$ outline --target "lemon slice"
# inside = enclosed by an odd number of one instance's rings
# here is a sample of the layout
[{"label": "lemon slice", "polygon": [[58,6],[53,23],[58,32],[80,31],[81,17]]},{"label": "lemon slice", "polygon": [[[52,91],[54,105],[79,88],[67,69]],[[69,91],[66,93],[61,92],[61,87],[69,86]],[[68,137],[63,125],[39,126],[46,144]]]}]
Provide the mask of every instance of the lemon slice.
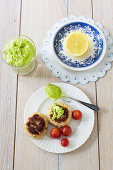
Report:
[{"label": "lemon slice", "polygon": [[72,56],[78,57],[81,56],[87,52],[89,45],[89,41],[85,34],[81,32],[77,31],[72,31],[74,32],[69,33],[67,37],[65,38],[64,43],[64,48],[69,55]]}]

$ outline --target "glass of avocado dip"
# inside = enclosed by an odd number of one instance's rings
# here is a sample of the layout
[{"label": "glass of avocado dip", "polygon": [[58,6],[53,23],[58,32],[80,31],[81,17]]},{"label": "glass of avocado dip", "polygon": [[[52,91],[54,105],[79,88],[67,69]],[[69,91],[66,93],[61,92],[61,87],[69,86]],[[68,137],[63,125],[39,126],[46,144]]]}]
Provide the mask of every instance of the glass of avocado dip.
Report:
[{"label": "glass of avocado dip", "polygon": [[18,36],[13,36],[8,39],[2,46],[2,50],[1,48],[2,53],[2,57],[5,63],[11,67],[18,75],[25,75],[29,73],[33,70],[35,66],[35,62],[36,48],[34,42],[28,37],[24,35],[16,35]]}]

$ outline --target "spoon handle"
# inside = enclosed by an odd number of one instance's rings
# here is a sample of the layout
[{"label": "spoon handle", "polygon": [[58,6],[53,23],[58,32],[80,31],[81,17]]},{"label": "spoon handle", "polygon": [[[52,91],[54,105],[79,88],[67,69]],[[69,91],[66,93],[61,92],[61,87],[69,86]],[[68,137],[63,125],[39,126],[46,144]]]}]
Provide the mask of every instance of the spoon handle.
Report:
[{"label": "spoon handle", "polygon": [[95,111],[99,111],[101,109],[99,107],[93,104],[90,104],[77,99],[75,99],[71,97],[66,97],[73,100],[84,105],[89,108]]}]

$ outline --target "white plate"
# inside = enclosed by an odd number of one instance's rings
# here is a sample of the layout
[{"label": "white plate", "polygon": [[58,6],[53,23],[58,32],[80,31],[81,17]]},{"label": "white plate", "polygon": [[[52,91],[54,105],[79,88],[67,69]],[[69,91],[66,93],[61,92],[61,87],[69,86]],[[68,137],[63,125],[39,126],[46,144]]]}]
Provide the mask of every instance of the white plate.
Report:
[{"label": "white plate", "polygon": [[[69,146],[67,147],[62,147],[60,143],[61,139],[65,137],[61,135],[60,139],[52,139],[50,136],[50,131],[53,127],[53,126],[49,124],[48,127],[47,133],[45,135],[42,139],[34,139],[30,138],[37,146],[49,152],[58,153],[66,153],[74,150],[78,148],[82,145],[84,144],[91,134],[92,131],[94,126],[94,111],[76,102],[71,100],[72,101],[67,101],[68,105],[70,106],[72,110],[80,110],[82,113],[82,119],[80,120],[76,120],[72,119],[69,124],[69,126],[72,128],[72,132],[71,136],[68,137],[69,141]],[[43,86],[34,93],[29,100],[26,105],[24,113],[24,122],[26,121],[30,114],[31,114],[38,111],[43,113],[44,114],[45,114],[47,110],[49,105],[53,102],[52,99],[47,99],[47,97],[44,90],[45,88],[45,86]],[[84,93],[79,89],[71,85],[63,83],[54,83],[54,84],[59,86],[65,94],[69,95],[68,96],[76,98],[85,102],[91,103],[88,97],[87,97],[85,93]],[[61,101],[63,100],[59,100],[57,101]]]}]

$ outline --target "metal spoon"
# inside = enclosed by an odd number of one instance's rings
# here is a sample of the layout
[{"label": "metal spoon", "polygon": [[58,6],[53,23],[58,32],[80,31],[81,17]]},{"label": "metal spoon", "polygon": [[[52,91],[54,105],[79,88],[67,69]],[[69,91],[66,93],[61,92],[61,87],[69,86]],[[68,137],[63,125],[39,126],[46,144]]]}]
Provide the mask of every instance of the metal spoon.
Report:
[{"label": "metal spoon", "polygon": [[70,97],[67,96],[62,98],[68,98],[77,102],[84,105],[89,108],[95,111],[99,111],[101,109],[99,107],[93,104],[90,104],[77,99]]}]

